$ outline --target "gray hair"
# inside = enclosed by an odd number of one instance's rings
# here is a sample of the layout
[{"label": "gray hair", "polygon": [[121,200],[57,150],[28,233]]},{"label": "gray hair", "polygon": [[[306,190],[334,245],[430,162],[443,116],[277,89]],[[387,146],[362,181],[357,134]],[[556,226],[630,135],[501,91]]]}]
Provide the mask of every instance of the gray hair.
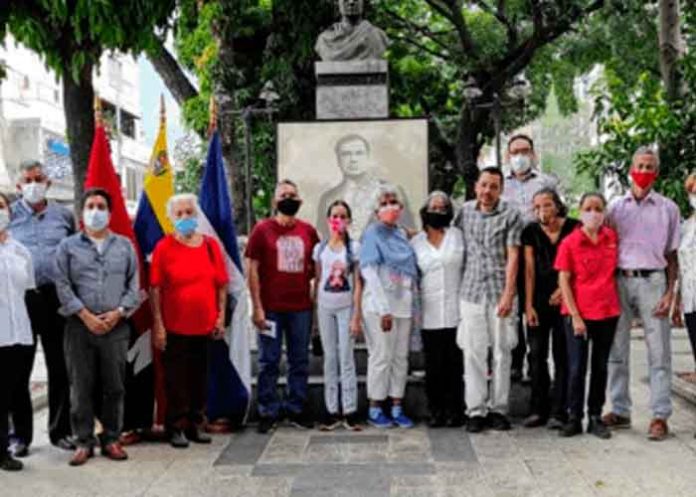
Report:
[{"label": "gray hair", "polygon": [[631,164],[634,165],[635,161],[638,156],[647,155],[652,156],[655,160],[657,168],[658,170],[660,167],[660,160],[659,153],[654,147],[646,145],[642,145],[637,149],[633,155]]},{"label": "gray hair", "polygon": [[19,169],[20,173],[26,172],[36,167],[40,167],[43,171],[44,167],[43,164],[39,160],[35,159],[22,160],[19,165]]},{"label": "gray hair", "polygon": [[446,207],[453,208],[452,202],[449,196],[444,192],[440,190],[433,190],[428,196],[425,203],[424,207],[427,209],[430,205],[431,201],[435,198],[441,198],[445,203]]},{"label": "gray hair", "polygon": [[188,193],[183,193],[174,195],[168,199],[166,207],[167,217],[172,221],[174,221],[174,209],[175,205],[181,202],[190,202],[194,207],[196,217],[200,214],[200,209],[198,201],[198,197],[194,194]]},{"label": "gray hair", "polygon": [[375,211],[379,210],[380,205],[379,205],[382,198],[388,195],[396,198],[399,203],[403,206],[404,204],[404,200],[402,195],[398,187],[392,184],[388,183],[381,183],[379,187],[373,200],[373,206]]}]

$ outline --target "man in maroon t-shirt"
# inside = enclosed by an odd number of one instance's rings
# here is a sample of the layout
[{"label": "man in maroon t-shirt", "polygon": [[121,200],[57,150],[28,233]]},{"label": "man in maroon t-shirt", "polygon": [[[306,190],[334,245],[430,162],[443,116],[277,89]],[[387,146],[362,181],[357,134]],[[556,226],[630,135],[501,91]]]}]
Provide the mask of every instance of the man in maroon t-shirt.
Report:
[{"label": "man in maroon t-shirt", "polygon": [[[245,255],[249,260],[249,281],[253,303],[253,321],[259,333],[258,409],[260,418],[258,429],[259,433],[265,433],[272,429],[282,414],[286,414],[293,425],[306,428],[312,427],[312,422],[302,415],[307,395],[308,365],[309,361],[308,352],[310,336],[312,307],[310,288],[314,275],[311,253],[319,238],[315,228],[295,217],[301,203],[297,186],[289,180],[283,180],[277,185],[273,201],[275,216],[257,224],[251,232]],[[283,405],[278,395],[277,382],[284,335],[286,340],[288,367],[288,392]]]}]

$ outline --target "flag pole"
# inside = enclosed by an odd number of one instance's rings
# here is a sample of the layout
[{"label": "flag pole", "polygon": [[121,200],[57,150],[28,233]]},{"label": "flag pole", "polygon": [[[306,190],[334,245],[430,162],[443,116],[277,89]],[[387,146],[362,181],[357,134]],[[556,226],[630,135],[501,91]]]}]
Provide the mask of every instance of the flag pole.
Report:
[{"label": "flag pole", "polygon": [[166,112],[165,99],[163,93],[160,96],[160,126],[164,126],[166,123]]},{"label": "flag pole", "polygon": [[99,126],[103,126],[103,120],[102,105],[101,100],[97,92],[95,92],[94,99],[93,107],[94,111],[94,116],[95,124]]},{"label": "flag pole", "polygon": [[208,130],[209,138],[217,130],[218,112],[217,106],[214,95],[211,95],[210,99],[209,108],[209,126]]}]

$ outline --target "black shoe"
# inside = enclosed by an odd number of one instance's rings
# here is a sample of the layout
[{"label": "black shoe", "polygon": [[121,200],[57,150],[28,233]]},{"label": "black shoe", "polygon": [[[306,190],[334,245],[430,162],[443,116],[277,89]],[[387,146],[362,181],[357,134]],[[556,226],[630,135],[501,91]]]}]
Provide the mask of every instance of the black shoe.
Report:
[{"label": "black shoe", "polygon": [[175,448],[185,449],[189,447],[189,441],[186,437],[183,431],[180,430],[176,430],[171,433],[170,440],[170,445]]},{"label": "black shoe", "polygon": [[6,454],[4,457],[0,458],[0,469],[6,471],[18,471],[23,469],[23,463],[13,458],[10,454]]},{"label": "black shoe", "polygon": [[559,433],[559,436],[564,437],[571,437],[580,434],[582,434],[583,430],[581,421],[577,419],[571,419],[565,423],[563,427]]},{"label": "black shoe", "polygon": [[314,429],[314,422],[301,412],[299,413],[295,413],[289,412],[287,418],[289,423],[293,426],[297,428],[304,429]]},{"label": "black shoe", "polygon": [[594,417],[594,416],[590,418],[587,428],[587,433],[592,434],[601,439],[608,439],[612,436],[611,432],[607,426],[603,422],[600,416]]},{"label": "black shoe", "polygon": [[505,415],[498,413],[492,412],[488,414],[487,420],[489,425],[491,429],[498,431],[508,431],[511,429],[511,425],[508,419]]},{"label": "black shoe", "polygon": [[522,425],[527,428],[534,428],[544,426],[547,422],[546,418],[540,415],[536,414],[532,414],[525,419]]},{"label": "black shoe", "polygon": [[465,413],[460,413],[458,414],[454,414],[448,417],[446,426],[449,428],[460,428],[466,425],[468,419]]},{"label": "black shoe", "polygon": [[363,426],[360,422],[356,412],[349,414],[343,419],[343,425],[345,429],[353,431],[363,431]]},{"label": "black shoe", "polygon": [[185,437],[190,441],[199,444],[210,444],[212,441],[212,437],[202,432],[196,427],[190,429],[185,432]]},{"label": "black shoe", "polygon": [[467,432],[472,433],[479,433],[483,431],[487,426],[485,417],[479,416],[473,416],[469,418],[467,426]]},{"label": "black shoe", "polygon": [[431,428],[438,428],[445,427],[447,423],[447,420],[443,412],[439,411],[434,411],[432,415],[429,420],[428,425]]},{"label": "black shoe", "polygon": [[56,447],[66,451],[75,451],[77,447],[74,441],[69,437],[64,437],[59,439],[51,443]]},{"label": "black shoe", "polygon": [[320,424],[320,431],[332,431],[339,427],[344,421],[336,414],[327,414]]},{"label": "black shoe", "polygon": [[26,458],[29,454],[29,449],[27,445],[22,442],[18,442],[12,445],[11,451],[14,458]]},{"label": "black shoe", "polygon": [[566,422],[565,420],[555,417],[551,417],[553,418],[550,418],[547,424],[547,428],[550,430],[562,430]]},{"label": "black shoe", "polygon": [[266,434],[275,429],[277,422],[275,418],[269,417],[261,416],[258,423],[257,428],[257,432],[260,434]]}]

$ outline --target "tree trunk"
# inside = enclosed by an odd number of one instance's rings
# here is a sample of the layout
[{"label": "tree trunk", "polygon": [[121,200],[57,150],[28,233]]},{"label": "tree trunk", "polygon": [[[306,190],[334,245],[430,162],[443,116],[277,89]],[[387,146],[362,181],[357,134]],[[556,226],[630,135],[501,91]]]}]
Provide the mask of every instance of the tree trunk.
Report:
[{"label": "tree trunk", "polygon": [[94,100],[94,91],[92,81],[93,67],[92,63],[86,62],[79,75],[79,81],[75,81],[68,71],[63,79],[63,97],[67,134],[67,140],[69,144],[73,175],[75,203],[75,212],[79,213],[79,201],[82,194],[95,128],[93,104]]},{"label": "tree trunk", "polygon": [[468,105],[464,105],[461,110],[457,133],[457,140],[455,146],[458,170],[465,180],[466,190],[466,200],[471,199],[475,197],[474,187],[478,177],[478,157],[482,146],[479,137],[479,132],[481,127],[484,123],[480,111],[472,111]]},{"label": "tree trunk", "polygon": [[[247,192],[246,185],[246,173],[244,164],[235,157],[236,121],[236,104],[234,96],[238,85],[236,65],[234,55],[234,29],[233,24],[234,12],[225,12],[218,19],[213,28],[213,32],[218,44],[218,60],[213,72],[214,85],[213,94],[218,106],[218,126],[221,140],[223,157],[227,166],[235,218],[235,223],[238,233],[249,233],[251,229],[246,220],[250,214],[247,207],[251,192]],[[234,11],[234,6],[225,7]]]},{"label": "tree trunk", "polygon": [[683,43],[681,35],[680,22],[680,11],[679,0],[660,0],[660,33],[659,37],[660,49],[660,62],[662,77],[665,87],[667,96],[669,100],[675,100],[681,95],[681,87],[678,63],[683,53]]},{"label": "tree trunk", "polygon": [[147,53],[147,58],[152,64],[155,70],[161,78],[179,106],[183,106],[186,101],[199,95],[198,91],[188,78],[183,70],[175,58],[167,49],[163,44],[161,44],[157,53]]}]

